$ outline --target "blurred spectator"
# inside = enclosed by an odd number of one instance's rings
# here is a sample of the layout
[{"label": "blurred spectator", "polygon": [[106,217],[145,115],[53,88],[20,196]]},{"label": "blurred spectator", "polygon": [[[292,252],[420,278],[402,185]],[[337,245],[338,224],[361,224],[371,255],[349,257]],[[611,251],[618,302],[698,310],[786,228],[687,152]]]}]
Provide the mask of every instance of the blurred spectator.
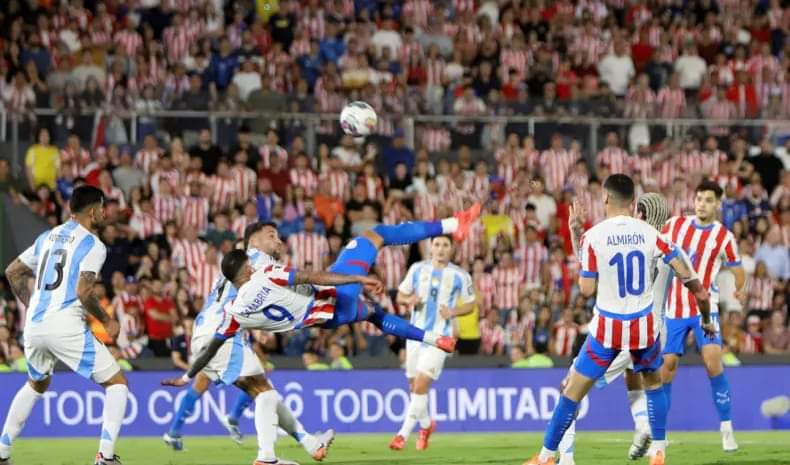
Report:
[{"label": "blurred spectator", "polygon": [[336,342],[334,342],[329,345],[330,368],[334,370],[350,370],[354,368],[351,363],[345,355],[344,350],[342,346]]},{"label": "blurred spectator", "polygon": [[302,356],[303,363],[306,369],[312,371],[325,371],[330,369],[330,366],[325,363],[321,362],[317,354],[314,352],[305,351]]},{"label": "blurred spectator", "polygon": [[757,262],[764,262],[769,276],[775,279],[779,279],[787,281],[790,277],[790,249],[782,243],[781,230],[778,226],[773,226],[768,232],[763,243],[757,249],[754,258]]},{"label": "blurred spectator", "polygon": [[158,279],[154,279],[143,284],[143,311],[145,318],[146,331],[148,335],[148,347],[156,357],[167,357],[171,356],[171,350],[168,344],[174,332],[174,322],[176,318],[174,303],[170,297],[164,294],[162,281]]},{"label": "blurred spectator", "polygon": [[778,310],[773,312],[763,333],[763,342],[765,353],[770,354],[785,354],[790,353],[790,330],[785,323],[786,317],[786,313]]},{"label": "blurred spectator", "polygon": [[498,322],[498,312],[490,311],[480,323],[480,353],[487,355],[502,355],[504,352],[504,329]]},{"label": "blurred spectator", "polygon": [[25,162],[27,169],[28,182],[31,188],[35,188],[41,185],[45,185],[51,189],[55,188],[56,179],[59,175],[60,165],[60,160],[57,149],[50,142],[50,134],[47,128],[41,127],[37,133],[37,143],[28,148],[25,158]]},{"label": "blurred spectator", "polygon": [[635,74],[635,69],[633,61],[627,53],[626,44],[622,41],[617,41],[614,45],[613,52],[605,56],[598,64],[598,70],[602,81],[606,83],[614,94],[620,97],[625,96],[629,81]]},{"label": "blurred spectator", "polygon": [[188,370],[189,366],[189,350],[192,334],[194,320],[190,318],[185,318],[175,329],[175,333],[170,342],[171,352],[171,358],[175,367],[180,370]]}]

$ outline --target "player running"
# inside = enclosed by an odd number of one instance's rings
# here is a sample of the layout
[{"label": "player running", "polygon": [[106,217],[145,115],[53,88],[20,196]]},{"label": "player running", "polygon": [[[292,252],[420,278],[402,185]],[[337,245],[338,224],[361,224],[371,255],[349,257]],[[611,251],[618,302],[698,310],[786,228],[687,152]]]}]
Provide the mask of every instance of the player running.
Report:
[{"label": "player running", "polygon": [[[442,235],[431,240],[431,259],[413,264],[398,289],[397,302],[411,308],[411,323],[421,329],[440,333],[446,337],[452,334],[451,319],[470,313],[474,310],[475,295],[471,277],[467,272],[449,261],[453,253],[452,237]],[[420,426],[420,434],[416,446],[417,451],[428,448],[430,435],[436,428],[436,422],[431,420],[428,410],[428,392],[433,381],[437,380],[441,373],[447,354],[433,346],[410,340],[406,344],[406,375],[410,383],[411,396],[404,421],[398,433],[389,444],[390,449],[397,450],[403,449],[414,426],[419,422]]]},{"label": "player running", "polygon": [[[41,234],[34,243],[8,266],[6,274],[15,295],[28,308],[24,334],[24,350],[27,360],[29,380],[16,394],[9,409],[0,439],[0,464],[10,463],[10,448],[22,429],[34,406],[48,388],[56,361],[59,360],[80,375],[93,381],[105,388],[102,430],[94,465],[120,465],[120,459],[115,453],[115,446],[124,416],[128,397],[127,381],[111,353],[89,330],[85,321],[85,311],[100,321],[110,336],[116,337],[120,326],[103,311],[93,291],[106,257],[106,248],[95,233],[104,220],[104,195],[100,189],[90,186],[80,186],[74,190],[69,204],[72,215],[70,220]],[[35,278],[32,295],[27,283],[30,278]]]},{"label": "player running", "polygon": [[722,266],[729,268],[734,273],[737,295],[742,292],[745,276],[733,234],[721,223],[715,219],[721,206],[722,188],[716,183],[706,179],[695,190],[695,216],[685,216],[673,217],[665,226],[662,232],[687,252],[702,280],[704,288],[711,294],[712,317],[714,332],[708,336],[703,332],[697,303],[683,287],[678,279],[674,280],[669,291],[666,322],[667,338],[664,350],[664,366],[662,373],[668,405],[671,405],[671,387],[679,362],[679,357],[685,353],[685,342],[689,332],[693,331],[697,349],[701,352],[710,382],[712,399],[720,418],[720,428],[723,450],[727,452],[737,451],[738,446],[735,440],[731,419],[731,401],[729,384],[723,370],[722,357],[722,344],[718,311],[719,289],[714,283]]},{"label": "player running", "polygon": [[580,292],[587,297],[597,293],[594,315],[589,325],[589,334],[570,372],[568,380],[545,433],[543,449],[524,465],[555,464],[554,456],[563,435],[575,418],[579,403],[604,373],[621,350],[629,350],[637,373],[644,373],[650,426],[656,449],[650,465],[664,465],[666,416],[666,399],[658,371],[661,364],[658,320],[653,313],[653,296],[654,266],[659,258],[668,264],[694,294],[704,319],[703,330],[713,333],[708,294],[678,254],[677,248],[648,224],[631,216],[634,197],[634,182],[625,174],[615,174],[608,177],[604,183],[603,199],[607,218],[589,230],[581,237],[579,254],[582,267],[579,280]]},{"label": "player running", "polygon": [[[281,332],[313,326],[332,328],[359,321],[369,320],[387,333],[431,344],[447,352],[453,352],[455,344],[455,338],[424,331],[409,324],[397,316],[389,314],[376,304],[372,313],[361,297],[363,286],[374,295],[383,291],[381,282],[366,275],[375,262],[378,249],[384,246],[408,244],[443,234],[453,234],[456,240],[464,240],[471,224],[480,214],[480,204],[475,204],[468,210],[441,221],[404,223],[399,225],[379,225],[350,241],[342,251],[329,272],[298,271],[279,265],[269,265],[255,273],[245,252],[236,249],[225,256],[222,263],[222,273],[238,290],[235,302],[225,307],[225,317],[215,336],[196,359],[187,374],[179,378],[163,380],[164,385],[181,386],[187,383],[208,364],[223,345],[225,340],[234,336],[241,329],[262,329],[274,332]],[[283,463],[274,454],[277,419],[276,403],[277,395],[262,375],[237,377],[235,384],[245,390],[255,401],[255,419],[259,448],[255,465]],[[274,247],[283,248],[282,243],[275,230],[270,232],[270,242]],[[309,289],[293,289],[292,285],[310,284]]]},{"label": "player running", "polygon": [[[624,375],[630,409],[635,427],[634,437],[628,453],[630,459],[635,460],[644,456],[648,451],[651,443],[650,426],[648,419],[647,402],[642,375],[634,372],[630,351],[624,350],[619,353],[603,376],[596,381],[596,387],[603,387],[615,381],[620,375]],[[670,209],[664,197],[656,193],[645,193],[638,198],[636,209],[636,217],[648,223],[657,230],[661,229],[670,216]],[[671,267],[657,260],[653,283],[653,306],[655,317],[659,321],[658,328],[663,328],[664,310],[669,286],[673,277]],[[575,419],[564,435],[559,445],[560,455],[559,465],[575,465],[573,456],[576,420]],[[581,235],[585,213],[574,205],[571,225],[572,237],[575,242]],[[689,269],[693,268],[686,254],[678,247],[679,257],[683,259]],[[574,244],[577,250],[578,245]]]},{"label": "player running", "polygon": [[[163,436],[165,444],[177,451],[184,449],[181,430],[187,417],[191,415],[197,401],[208,389],[211,383],[230,385],[240,376],[266,375],[259,359],[250,346],[245,333],[239,332],[235,337],[226,340],[224,345],[212,360],[195,378],[192,385],[181,399],[170,428]],[[191,354],[198,354],[210,341],[223,318],[225,305],[235,298],[237,290],[225,279],[220,277],[214,286],[194,324],[195,328],[191,342]],[[309,455],[319,461],[324,459],[334,438],[333,430],[314,436],[306,432],[303,426],[285,404],[277,400],[277,410],[279,426],[298,441]],[[272,232],[276,232],[276,226],[270,223],[253,223],[246,228],[243,245],[254,269],[258,270],[270,264],[276,264],[282,253],[277,244],[271,245],[268,239]],[[236,443],[241,443],[242,439],[238,421],[245,409],[252,403],[252,399],[246,392],[242,391],[229,414],[220,420]],[[270,250],[271,256],[261,250]]]}]

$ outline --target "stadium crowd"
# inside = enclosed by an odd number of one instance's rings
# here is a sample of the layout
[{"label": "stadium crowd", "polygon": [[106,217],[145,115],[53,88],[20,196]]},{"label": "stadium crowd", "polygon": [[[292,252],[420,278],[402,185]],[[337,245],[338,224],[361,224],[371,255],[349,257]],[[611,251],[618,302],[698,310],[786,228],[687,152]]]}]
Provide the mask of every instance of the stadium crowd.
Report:
[{"label": "stadium crowd", "polygon": [[[585,116],[642,118],[783,119],[790,117],[790,12],[781,1],[715,0],[350,1],[94,0],[10,0],[0,7],[0,95],[9,118],[31,142],[24,158],[24,172],[15,172],[8,157],[0,157],[0,189],[54,225],[68,217],[68,195],[80,182],[100,186],[107,196],[107,223],[100,233],[109,253],[96,292],[123,329],[115,342],[94,321],[91,328],[123,358],[172,357],[174,365],[185,368],[192,322],[219,273],[219,262],[253,221],[275,221],[289,248],[289,263],[300,268],[326,268],[350,237],[377,223],[443,217],[477,200],[486,200],[484,212],[469,240],[457,245],[456,262],[472,273],[478,298],[476,312],[457,321],[461,353],[503,354],[516,347],[519,353],[569,355],[591,314],[591,303],[578,294],[567,223],[569,203],[576,198],[585,206],[590,226],[603,218],[600,181],[614,171],[632,174],[641,192],[660,191],[668,198],[673,214],[693,213],[694,186],[705,177],[716,179],[725,190],[721,219],[736,236],[749,278],[745,294],[725,301],[724,336],[730,353],[790,353],[787,306],[790,265],[790,182],[787,125],[698,126],[682,132],[665,125],[601,126],[606,148],[591,154],[589,131],[550,117]],[[325,354],[335,361],[352,354],[378,355],[402,347],[366,323],[332,332],[315,329],[289,334],[253,333],[258,351],[304,357],[309,365]],[[159,118],[160,110],[334,113],[355,98],[369,102],[380,113],[376,135],[363,142],[341,135],[336,121],[324,121],[315,128],[316,148],[310,154],[307,127],[300,119],[221,117],[209,129],[208,118]],[[408,147],[399,121],[403,114],[532,115],[549,118],[538,125],[461,122],[417,125],[415,149]],[[24,312],[5,287],[0,307],[0,369],[21,365]],[[425,243],[411,248],[384,248],[375,269],[393,295],[409,264],[428,256]]]}]

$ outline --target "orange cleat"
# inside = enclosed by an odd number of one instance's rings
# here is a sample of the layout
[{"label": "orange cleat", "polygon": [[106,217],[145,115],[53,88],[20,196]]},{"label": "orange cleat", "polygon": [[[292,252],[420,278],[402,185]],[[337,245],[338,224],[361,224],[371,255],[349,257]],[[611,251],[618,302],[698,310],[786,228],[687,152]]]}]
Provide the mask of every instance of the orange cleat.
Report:
[{"label": "orange cleat", "polygon": [[556,463],[554,457],[549,457],[546,461],[542,462],[539,461],[539,455],[536,455],[526,462],[523,463],[523,465],[556,465]]},{"label": "orange cleat", "polygon": [[664,465],[665,463],[665,459],[664,452],[662,451],[657,451],[650,459],[649,465]]},{"label": "orange cleat", "polygon": [[477,201],[469,209],[454,214],[454,216],[458,221],[458,226],[456,230],[453,234],[453,239],[458,242],[461,242],[466,239],[471,225],[480,215],[481,211],[481,204]]},{"label": "orange cleat", "polygon": [[389,445],[389,449],[398,451],[403,449],[406,445],[406,441],[404,437],[398,434],[391,441]]},{"label": "orange cleat", "polygon": [[429,427],[425,429],[421,429],[419,433],[419,437],[416,444],[416,449],[418,451],[427,449],[429,445],[429,440],[431,435],[436,429],[437,425],[436,421],[432,421]]},{"label": "orange cleat", "polygon": [[436,347],[443,351],[447,353],[453,353],[457,342],[456,338],[449,336],[439,336],[436,341]]}]

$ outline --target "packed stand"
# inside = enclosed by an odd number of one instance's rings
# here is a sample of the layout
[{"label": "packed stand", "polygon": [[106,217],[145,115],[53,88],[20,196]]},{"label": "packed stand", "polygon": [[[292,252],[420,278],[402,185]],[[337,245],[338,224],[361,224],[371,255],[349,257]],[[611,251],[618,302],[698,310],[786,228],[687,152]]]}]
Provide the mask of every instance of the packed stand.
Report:
[{"label": "packed stand", "polygon": [[[725,339],[731,353],[788,353],[787,280],[790,275],[790,179],[785,124],[684,127],[646,122],[700,115],[709,119],[787,118],[790,104],[785,40],[790,14],[777,3],[701,0],[686,8],[669,1],[449,2],[281,1],[277,12],[251,9],[248,2],[197,1],[41,2],[34,12],[26,1],[4,4],[0,92],[10,122],[33,142],[24,157],[25,173],[13,173],[8,159],[0,159],[0,188],[54,225],[68,217],[67,201],[74,186],[84,182],[101,187],[108,197],[108,223],[100,233],[109,251],[97,291],[106,309],[121,321],[122,332],[115,344],[120,358],[169,357],[181,369],[186,364],[192,323],[219,272],[219,262],[253,221],[275,221],[289,247],[291,264],[301,268],[325,269],[349,238],[375,224],[442,217],[477,200],[489,200],[471,238],[457,246],[456,262],[472,273],[478,298],[477,311],[457,321],[462,353],[568,355],[586,330],[592,303],[579,295],[567,224],[569,202],[577,198],[586,208],[589,226],[604,218],[600,181],[613,171],[632,174],[641,192],[658,191],[667,195],[673,214],[693,213],[693,189],[703,177],[715,178],[726,190],[721,219],[737,238],[749,280],[746,295],[726,300]],[[314,329],[290,334],[253,333],[258,352],[304,356],[306,365],[318,363],[317,357],[397,352],[402,346],[367,323],[332,331]],[[336,113],[353,98],[367,100],[380,114],[376,135],[363,142],[340,136],[337,123],[237,116],[237,111]],[[470,116],[543,116],[533,127],[521,122],[417,124],[414,150],[407,146],[400,116],[419,113]],[[24,312],[5,289],[0,330],[0,369],[24,361],[19,345]],[[412,248],[384,248],[375,269],[393,295],[409,264],[428,256],[425,243]],[[599,137],[606,147],[596,152],[586,126],[550,118],[567,116],[622,116],[641,119],[628,126],[600,126]],[[210,121],[204,113],[158,118],[159,110],[224,111]]]}]

